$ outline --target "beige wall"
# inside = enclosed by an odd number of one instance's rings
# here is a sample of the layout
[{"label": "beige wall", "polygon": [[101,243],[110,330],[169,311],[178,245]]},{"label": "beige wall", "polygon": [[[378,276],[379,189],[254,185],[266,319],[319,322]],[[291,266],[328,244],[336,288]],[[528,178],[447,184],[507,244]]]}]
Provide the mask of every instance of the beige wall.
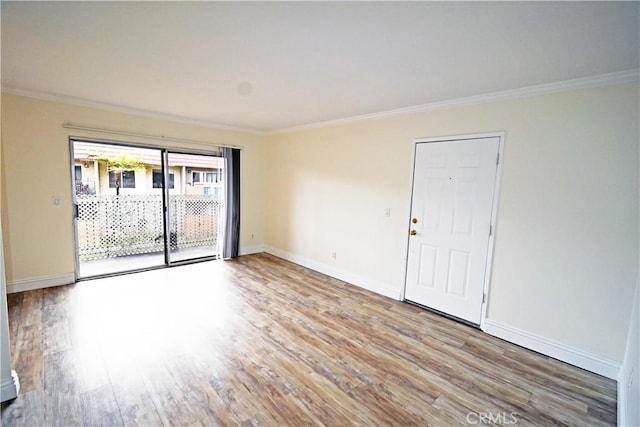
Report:
[{"label": "beige wall", "polygon": [[[501,131],[506,133],[492,278],[490,288],[488,318],[542,338],[619,362],[623,356],[638,265],[638,157],[639,126],[638,85],[628,84],[579,90],[452,109],[433,111],[274,135],[268,137],[268,168],[267,244],[284,253],[361,278],[384,290],[400,293],[403,283],[409,214],[412,140],[416,138]],[[391,217],[384,218],[384,208],[391,208]]]},{"label": "beige wall", "polygon": [[[177,138],[242,146],[242,186],[241,247],[252,247],[263,243],[264,217],[264,172],[265,143],[264,136],[178,123],[78,106],[68,105],[2,93],[2,140],[3,146],[2,171],[5,181],[2,187],[2,213],[7,284],[32,279],[64,275],[74,272],[74,241],[72,216],[71,169],[69,149],[69,136],[76,136],[151,144],[149,140],[64,129],[61,125],[68,122],[87,126],[169,136]],[[204,150],[206,146],[172,143],[172,147]],[[59,206],[52,203],[52,196],[61,197]]]}]

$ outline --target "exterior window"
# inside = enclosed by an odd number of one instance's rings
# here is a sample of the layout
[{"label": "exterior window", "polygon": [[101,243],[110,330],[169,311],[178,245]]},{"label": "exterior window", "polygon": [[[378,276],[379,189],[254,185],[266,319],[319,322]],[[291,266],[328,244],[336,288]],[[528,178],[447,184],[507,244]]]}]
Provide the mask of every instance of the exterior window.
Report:
[{"label": "exterior window", "polygon": [[[163,171],[154,169],[153,172],[153,188],[163,188],[163,177],[162,172]],[[171,172],[169,172],[169,188],[174,190],[175,186],[175,174]]]},{"label": "exterior window", "polygon": [[76,164],[74,169],[75,171],[75,180],[76,184],[78,183],[82,183],[82,166]]},{"label": "exterior window", "polygon": [[[123,171],[120,186],[120,188],[135,188],[135,171]],[[115,172],[109,172],[109,188],[116,188],[115,181]]]},{"label": "exterior window", "polygon": [[192,183],[196,184],[197,183],[214,183],[218,182],[218,176],[216,172],[194,171],[192,173]]}]

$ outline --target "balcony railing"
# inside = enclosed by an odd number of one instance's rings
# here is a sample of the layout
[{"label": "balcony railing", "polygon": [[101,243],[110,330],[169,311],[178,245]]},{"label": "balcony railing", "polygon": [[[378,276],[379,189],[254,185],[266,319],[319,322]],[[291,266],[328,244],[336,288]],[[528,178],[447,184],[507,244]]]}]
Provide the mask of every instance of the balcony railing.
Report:
[{"label": "balcony railing", "polygon": [[[123,256],[162,252],[164,248],[164,236],[162,195],[77,195],[78,213],[77,219],[79,256],[81,261]],[[186,195],[170,195],[169,200],[169,227],[170,231],[169,242],[171,250],[217,245],[220,208],[220,202],[218,196]]]}]

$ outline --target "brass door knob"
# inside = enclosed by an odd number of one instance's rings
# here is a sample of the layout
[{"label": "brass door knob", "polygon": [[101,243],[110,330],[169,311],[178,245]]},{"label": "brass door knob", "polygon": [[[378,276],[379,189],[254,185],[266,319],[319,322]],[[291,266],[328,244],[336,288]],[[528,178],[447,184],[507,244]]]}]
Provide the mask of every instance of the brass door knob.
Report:
[{"label": "brass door knob", "polygon": [[415,230],[411,230],[410,232],[410,236],[411,235],[413,236],[417,234],[417,231]]},{"label": "brass door knob", "polygon": [[418,220],[417,218],[413,218],[411,222],[415,224],[416,222],[417,224]]}]

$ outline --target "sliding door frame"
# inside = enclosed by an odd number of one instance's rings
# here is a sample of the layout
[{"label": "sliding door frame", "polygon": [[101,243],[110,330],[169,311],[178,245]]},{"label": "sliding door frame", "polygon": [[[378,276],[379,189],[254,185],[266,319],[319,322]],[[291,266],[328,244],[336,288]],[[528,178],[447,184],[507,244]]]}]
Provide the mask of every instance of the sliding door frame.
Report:
[{"label": "sliding door frame", "polygon": [[[74,275],[76,281],[80,281],[121,275],[201,262],[222,259],[222,254],[175,261],[170,260],[170,230],[169,175],[168,153],[191,155],[199,155],[220,158],[224,157],[218,147],[218,151],[211,151],[200,149],[194,149],[143,143],[137,143],[108,139],[73,136],[69,136],[69,146],[72,200],[71,215],[74,233]],[[80,267],[78,217],[78,207],[76,193],[74,143],[80,142],[145,149],[158,150],[161,158],[161,168],[163,176],[162,207],[164,246],[164,264],[156,266],[151,266],[89,276],[79,277]],[[225,204],[224,192],[221,203]]]},{"label": "sliding door frame", "polygon": [[[162,155],[163,167],[163,200],[165,212],[164,218],[165,226],[165,262],[168,267],[195,263],[200,262],[222,259],[222,251],[220,246],[219,239],[217,244],[220,252],[218,255],[206,256],[181,260],[171,261],[170,247],[170,234],[171,228],[170,219],[171,211],[169,192],[169,154],[178,154],[203,156],[223,158],[222,154],[218,155],[213,155],[213,153],[202,150],[195,150],[176,148],[165,148]],[[224,220],[223,212],[225,211],[226,201],[226,196],[223,190],[222,205],[220,208],[220,215],[217,227],[217,231],[221,231],[220,223],[220,219]]]}]

